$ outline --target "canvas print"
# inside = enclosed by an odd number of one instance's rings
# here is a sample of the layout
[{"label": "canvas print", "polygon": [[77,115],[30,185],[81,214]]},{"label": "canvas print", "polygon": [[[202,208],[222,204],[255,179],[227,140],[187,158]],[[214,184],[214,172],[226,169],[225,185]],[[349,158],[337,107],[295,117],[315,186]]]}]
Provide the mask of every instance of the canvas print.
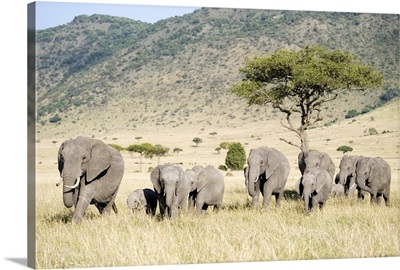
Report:
[{"label": "canvas print", "polygon": [[[297,261],[396,257],[400,256],[399,230],[399,15],[391,14],[201,7],[149,6],[138,5],[48,2],[35,2],[28,5],[28,108],[29,152],[28,203],[28,266],[39,269],[170,265],[216,264],[251,262]],[[56,19],[68,14],[74,9],[73,18],[58,24]]]}]

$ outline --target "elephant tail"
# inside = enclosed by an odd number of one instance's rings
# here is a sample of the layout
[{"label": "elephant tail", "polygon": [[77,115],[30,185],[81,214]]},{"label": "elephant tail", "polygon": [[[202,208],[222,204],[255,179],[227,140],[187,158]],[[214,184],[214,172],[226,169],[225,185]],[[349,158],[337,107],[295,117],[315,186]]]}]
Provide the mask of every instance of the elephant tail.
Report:
[{"label": "elephant tail", "polygon": [[118,214],[118,210],[116,205],[114,201],[112,207],[112,208],[115,213]]}]

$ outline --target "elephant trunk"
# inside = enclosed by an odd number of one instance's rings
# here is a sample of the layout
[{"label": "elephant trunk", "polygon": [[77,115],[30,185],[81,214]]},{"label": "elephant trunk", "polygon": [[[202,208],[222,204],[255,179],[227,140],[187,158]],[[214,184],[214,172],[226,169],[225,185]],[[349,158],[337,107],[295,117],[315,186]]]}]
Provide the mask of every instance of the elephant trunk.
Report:
[{"label": "elephant trunk", "polygon": [[310,207],[310,200],[312,199],[310,193],[311,192],[305,192],[303,193],[304,197],[304,205],[305,213],[308,213],[310,210],[309,205]]},{"label": "elephant trunk", "polygon": [[247,188],[248,186],[248,192],[251,197],[257,196],[256,195],[256,191],[255,186],[257,181],[259,181],[259,172],[256,172],[254,168],[253,170],[250,166],[249,170],[248,179]]},{"label": "elephant trunk", "polygon": [[357,175],[356,180],[357,186],[362,190],[369,192],[371,194],[373,193],[371,188],[367,187],[365,183],[367,179],[365,179],[361,176]]},{"label": "elephant trunk", "polygon": [[165,191],[166,197],[166,206],[170,208],[172,207],[173,203],[173,197],[175,196],[174,192],[175,194],[175,189],[169,189],[171,190],[167,190]]},{"label": "elephant trunk", "polygon": [[69,173],[71,170],[64,169],[63,173],[62,174],[62,178],[64,183],[63,188],[63,200],[65,207],[69,208],[73,206],[74,204],[74,197],[75,189],[79,186],[80,182],[80,174],[78,173]]},{"label": "elephant trunk", "polygon": [[345,170],[340,170],[339,177],[339,184],[340,184],[344,186],[347,180],[347,179],[349,176],[348,172],[344,171]]}]

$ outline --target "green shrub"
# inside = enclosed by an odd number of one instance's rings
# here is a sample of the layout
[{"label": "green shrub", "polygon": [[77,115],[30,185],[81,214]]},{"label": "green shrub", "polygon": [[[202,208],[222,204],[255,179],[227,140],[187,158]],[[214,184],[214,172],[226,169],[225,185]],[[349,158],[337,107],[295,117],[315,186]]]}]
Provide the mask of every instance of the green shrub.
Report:
[{"label": "green shrub", "polygon": [[335,150],[342,152],[343,152],[344,155],[346,152],[350,152],[353,151],[353,148],[349,146],[343,145],[339,147]]},{"label": "green shrub", "polygon": [[116,150],[120,152],[121,151],[125,149],[121,146],[116,144],[108,144],[111,146],[116,149]]},{"label": "green shrub", "polygon": [[219,164],[218,169],[223,171],[227,171],[229,169],[224,165],[220,165]]},{"label": "green shrub", "polygon": [[230,143],[228,152],[227,153],[225,161],[225,164],[228,169],[235,170],[242,170],[246,162],[246,155],[245,150],[241,143]]},{"label": "green shrub", "polygon": [[346,119],[355,117],[360,114],[355,110],[354,109],[349,111],[348,112],[345,117]]},{"label": "green shrub", "polygon": [[378,134],[377,130],[376,129],[372,127],[373,128],[369,128],[368,131],[369,135],[374,135]]},{"label": "green shrub", "polygon": [[54,116],[49,119],[50,124],[51,123],[55,123],[61,121],[61,118],[57,115]]}]

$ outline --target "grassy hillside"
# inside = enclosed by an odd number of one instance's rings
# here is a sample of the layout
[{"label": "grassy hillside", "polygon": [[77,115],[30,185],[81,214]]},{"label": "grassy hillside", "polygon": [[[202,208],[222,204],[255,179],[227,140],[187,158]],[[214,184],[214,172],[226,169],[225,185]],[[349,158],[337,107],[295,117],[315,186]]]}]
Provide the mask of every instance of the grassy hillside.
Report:
[{"label": "grassy hillside", "polygon": [[[262,55],[283,47],[297,49],[309,44],[317,44],[334,49],[348,50],[366,63],[372,63],[385,77],[384,91],[398,88],[398,19],[396,15],[309,12],[202,8],[184,16],[171,18],[150,24],[123,18],[102,15],[78,16],[71,23],[54,28],[38,31],[37,40],[37,121],[38,139],[74,137],[79,134],[100,137],[108,137],[121,131],[142,132],[147,129],[166,128],[170,129],[183,128],[189,124],[193,129],[211,128],[215,129],[236,127],[242,121],[264,125],[266,121],[279,120],[279,116],[270,108],[247,107],[244,101],[225,92],[233,82],[240,80],[238,71],[246,56]],[[376,107],[382,90],[373,90],[360,93],[356,98],[344,95],[327,107],[323,125],[344,117],[351,108],[360,111],[367,106]]]}]

